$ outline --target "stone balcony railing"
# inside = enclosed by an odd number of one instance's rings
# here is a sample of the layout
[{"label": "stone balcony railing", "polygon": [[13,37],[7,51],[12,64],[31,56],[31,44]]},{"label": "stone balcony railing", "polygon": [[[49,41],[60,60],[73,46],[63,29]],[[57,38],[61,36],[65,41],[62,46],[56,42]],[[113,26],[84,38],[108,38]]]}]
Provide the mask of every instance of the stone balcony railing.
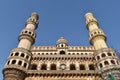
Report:
[{"label": "stone balcony railing", "polygon": [[28,70],[27,73],[29,74],[33,74],[46,75],[44,74],[49,75],[47,74],[52,75],[50,74],[55,75],[53,74],[60,75],[62,74],[67,75],[94,75],[98,74],[97,71],[93,70]]}]

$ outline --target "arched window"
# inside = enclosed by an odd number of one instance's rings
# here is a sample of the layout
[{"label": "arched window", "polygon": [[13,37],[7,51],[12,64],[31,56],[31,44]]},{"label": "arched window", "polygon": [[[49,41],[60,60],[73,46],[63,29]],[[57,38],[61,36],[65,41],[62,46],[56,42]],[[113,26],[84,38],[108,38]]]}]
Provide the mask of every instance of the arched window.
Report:
[{"label": "arched window", "polygon": [[15,64],[16,62],[16,60],[14,60],[13,59],[12,64]]},{"label": "arched window", "polygon": [[102,63],[99,64],[100,68],[104,67],[103,66]]},{"label": "arched window", "polygon": [[115,64],[115,61],[113,60],[110,61],[112,62],[110,63]]},{"label": "arched window", "polygon": [[21,65],[22,63],[22,61],[20,61],[19,60],[18,65]]},{"label": "arched window", "polygon": [[32,64],[31,66],[31,70],[37,70],[37,65],[36,64]]},{"label": "arched window", "polygon": [[100,56],[97,56],[97,60],[101,59],[100,58]]},{"label": "arched window", "polygon": [[80,66],[80,70],[85,70],[85,67],[82,63]]},{"label": "arched window", "polygon": [[46,64],[42,64],[41,66],[41,70],[47,70],[47,65]]},{"label": "arched window", "polygon": [[11,53],[11,56],[13,56],[13,53]]},{"label": "arched window", "polygon": [[24,57],[24,53],[21,53],[21,57]]},{"label": "arched window", "polygon": [[51,64],[50,70],[56,70],[56,64]]},{"label": "arched window", "polygon": [[27,64],[28,63],[24,63],[24,67],[26,68]]},{"label": "arched window", "polygon": [[94,65],[92,64],[89,65],[89,70],[95,70]]},{"label": "arched window", "polygon": [[63,55],[65,54],[65,51],[60,51],[60,54]]},{"label": "arched window", "polygon": [[100,56],[105,57],[106,55],[104,53]]},{"label": "arched window", "polygon": [[75,64],[70,64],[70,70],[76,70]]},{"label": "arched window", "polygon": [[107,56],[112,56],[111,53],[106,53],[109,55]]},{"label": "arched window", "polygon": [[105,61],[104,63],[105,65],[109,65],[108,61]]},{"label": "arched window", "polygon": [[17,52],[16,51],[15,56],[18,56],[20,54]]},{"label": "arched window", "polygon": [[9,65],[10,61],[9,62],[8,60],[7,65]]}]

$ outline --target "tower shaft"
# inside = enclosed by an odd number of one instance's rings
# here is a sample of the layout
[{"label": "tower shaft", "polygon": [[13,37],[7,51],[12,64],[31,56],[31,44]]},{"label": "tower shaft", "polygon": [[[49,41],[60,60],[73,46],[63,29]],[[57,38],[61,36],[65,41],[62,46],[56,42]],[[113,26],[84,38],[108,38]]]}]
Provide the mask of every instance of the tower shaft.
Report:
[{"label": "tower shaft", "polygon": [[101,29],[99,29],[97,20],[95,19],[91,13],[87,13],[85,16],[87,29],[91,32],[89,32],[89,37],[90,43],[94,46],[96,50],[103,48],[107,48],[106,42],[104,41],[106,41],[106,37],[104,33]]},{"label": "tower shaft", "polygon": [[3,70],[4,80],[24,80],[27,74],[26,73],[29,68],[31,61],[32,55],[30,49],[32,44],[34,43],[36,35],[35,32],[36,27],[37,29],[38,21],[38,17],[37,13],[32,13],[31,15],[26,22],[26,26],[25,29],[22,30],[20,34],[18,40],[19,38],[19,43],[17,48],[11,50],[10,55],[7,60],[6,64]]}]

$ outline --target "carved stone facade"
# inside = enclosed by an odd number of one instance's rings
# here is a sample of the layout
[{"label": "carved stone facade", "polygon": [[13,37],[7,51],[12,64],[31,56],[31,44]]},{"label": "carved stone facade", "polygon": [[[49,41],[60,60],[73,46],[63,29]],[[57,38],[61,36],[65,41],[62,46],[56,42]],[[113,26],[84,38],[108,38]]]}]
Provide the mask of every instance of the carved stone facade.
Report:
[{"label": "carved stone facade", "polygon": [[11,51],[4,68],[3,71],[4,80],[107,80],[109,77],[109,75],[113,76],[115,80],[119,80],[120,78],[118,74],[119,72],[120,74],[120,63],[115,51],[112,49],[107,47],[106,41],[106,37],[104,33],[101,29],[99,29],[97,20],[93,17],[92,13],[87,13],[85,16],[87,29],[90,31],[89,36],[89,38],[91,46],[69,46],[67,40],[62,37],[57,41],[55,46],[33,46],[31,45],[35,42],[36,32],[35,34],[35,29],[37,29],[39,17],[37,13],[32,13],[31,15],[26,22],[26,27],[21,32],[19,38],[19,42],[18,47],[12,50]]}]

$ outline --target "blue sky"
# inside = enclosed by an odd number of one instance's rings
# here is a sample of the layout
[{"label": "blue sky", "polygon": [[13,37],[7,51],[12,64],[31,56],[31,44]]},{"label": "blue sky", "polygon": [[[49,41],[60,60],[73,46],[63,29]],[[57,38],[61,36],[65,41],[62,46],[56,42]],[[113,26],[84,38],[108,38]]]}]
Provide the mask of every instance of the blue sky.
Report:
[{"label": "blue sky", "polygon": [[[3,67],[6,61],[6,59],[9,55],[10,50],[17,47],[18,43],[18,37],[20,32],[24,27],[25,29],[25,22],[26,20],[32,12],[37,12],[39,15],[40,16],[39,25],[36,31],[37,35],[36,42],[34,45],[55,45],[57,40],[62,36],[68,41],[69,45],[85,46],[90,45],[89,43],[88,36],[88,32],[86,28],[84,16],[86,12],[92,12],[99,23],[99,27],[104,30],[105,33],[107,37],[107,42],[109,47],[112,47],[119,51],[120,51],[120,23],[120,0],[11,0],[0,0],[0,37],[1,35],[0,42],[0,68],[1,72]],[[0,73],[0,78],[2,78],[2,73]]]}]

